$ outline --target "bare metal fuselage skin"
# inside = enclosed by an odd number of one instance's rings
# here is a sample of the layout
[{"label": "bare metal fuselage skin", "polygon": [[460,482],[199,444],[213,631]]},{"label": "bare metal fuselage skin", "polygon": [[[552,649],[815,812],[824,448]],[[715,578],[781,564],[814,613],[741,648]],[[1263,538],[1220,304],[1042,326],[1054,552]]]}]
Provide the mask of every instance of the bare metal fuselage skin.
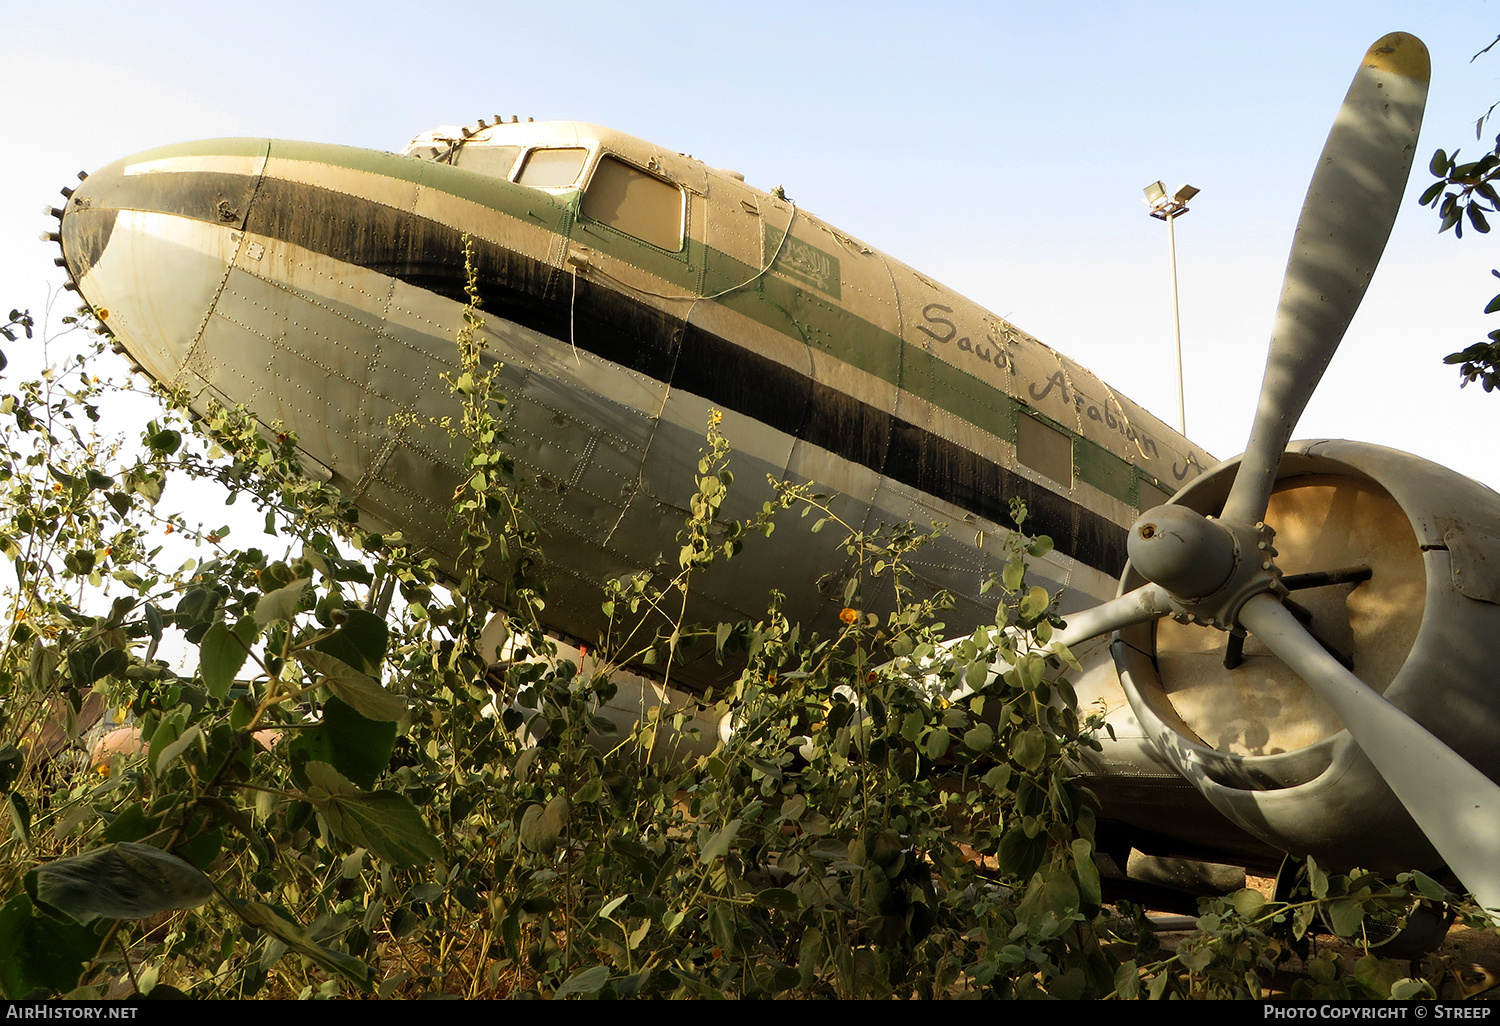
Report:
[{"label": "bare metal fuselage skin", "polygon": [[[502,364],[507,426],[530,512],[545,531],[549,628],[590,642],[602,628],[600,584],[638,571],[676,568],[678,532],[711,410],[721,410],[736,477],[725,519],[751,516],[771,494],[766,477],[818,483],[848,524],[946,523],[945,539],[922,551],[922,577],[959,597],[949,625],[958,631],[992,618],[978,586],[998,565],[1012,497],[1026,501],[1030,532],[1052,536],[1057,550],[1032,566],[1034,580],[1060,593],[1065,613],[1113,597],[1125,564],[1125,531],[1138,515],[1191,482],[1212,459],[1088,372],[991,313],[737,176],[622,134],[580,123],[523,124],[421,136],[408,156],[334,146],[246,139],[192,143],[139,154],[96,172],[70,197],[61,228],[67,265],[84,296],[148,374],[198,397],[247,406],[264,424],[295,432],[306,457],[356,500],[370,521],[451,557],[457,544],[446,518],[467,447],[442,425],[459,407],[445,376],[456,371],[466,278],[464,239],[470,239],[488,352]],[[1140,728],[1104,645],[1097,647],[1079,689],[1108,702],[1119,737],[1096,766],[1105,802],[1147,832],[1251,859],[1272,850],[1216,816],[1163,752],[1164,731],[1223,735],[1223,723]],[[829,621],[843,603],[844,554],[825,539],[788,524],[744,557],[716,566],[700,583],[700,618],[757,617],[771,588],[785,593],[794,618]],[[1297,722],[1298,745],[1328,744],[1340,725]],[[1298,848],[1283,832],[1257,830],[1255,810],[1241,824],[1280,848]],[[707,684],[719,668],[710,661],[687,672]],[[1155,634],[1133,643],[1156,666]],[[1265,687],[1296,692],[1301,682],[1266,679]],[[1365,624],[1373,647],[1386,621]],[[1377,777],[1362,793],[1387,797]]]}]

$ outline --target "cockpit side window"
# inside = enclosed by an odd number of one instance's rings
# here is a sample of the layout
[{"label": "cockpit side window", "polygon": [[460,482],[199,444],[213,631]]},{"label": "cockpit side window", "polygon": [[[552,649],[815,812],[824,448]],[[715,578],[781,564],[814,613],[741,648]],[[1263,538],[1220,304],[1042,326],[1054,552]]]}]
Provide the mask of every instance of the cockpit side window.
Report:
[{"label": "cockpit side window", "polygon": [[586,161],[588,149],[579,147],[534,149],[528,154],[516,180],[519,184],[536,188],[565,188],[574,184]]},{"label": "cockpit side window", "polygon": [[677,186],[606,154],[600,158],[582,200],[582,212],[586,217],[665,250],[676,252],[682,250],[684,211],[683,194]]}]

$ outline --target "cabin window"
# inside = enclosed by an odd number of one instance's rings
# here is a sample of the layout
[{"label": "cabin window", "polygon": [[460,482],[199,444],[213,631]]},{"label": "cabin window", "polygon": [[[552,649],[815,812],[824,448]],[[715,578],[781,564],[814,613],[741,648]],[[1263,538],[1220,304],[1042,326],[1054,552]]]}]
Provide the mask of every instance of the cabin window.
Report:
[{"label": "cabin window", "polygon": [[1055,481],[1072,488],[1073,475],[1072,438],[1038,418],[1024,414],[1017,417],[1016,450],[1018,460],[1023,464]]},{"label": "cabin window", "polygon": [[460,147],[453,160],[456,165],[469,170],[508,180],[522,148],[518,146],[504,145],[480,145],[468,144]]},{"label": "cabin window", "polygon": [[575,183],[584,165],[588,152],[586,148],[569,147],[565,148],[534,148],[528,155],[516,180],[520,184],[535,188],[565,188]]},{"label": "cabin window", "polygon": [[675,185],[605,154],[599,161],[582,201],[582,213],[593,220],[665,250],[678,251],[682,249],[684,208],[681,190]]}]

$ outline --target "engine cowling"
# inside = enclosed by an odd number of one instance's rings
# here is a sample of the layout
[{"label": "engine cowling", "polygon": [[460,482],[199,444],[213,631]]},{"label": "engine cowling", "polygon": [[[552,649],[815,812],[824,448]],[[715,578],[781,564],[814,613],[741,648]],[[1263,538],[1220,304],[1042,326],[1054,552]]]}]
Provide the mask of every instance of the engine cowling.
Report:
[{"label": "engine cowling", "polygon": [[[1369,567],[1370,578],[1297,590],[1289,597],[1312,614],[1308,627],[1331,651],[1351,658],[1354,673],[1490,777],[1500,781],[1500,582],[1500,494],[1443,467],[1395,450],[1349,441],[1294,442],[1283,460],[1265,521],[1275,529],[1276,562],[1286,576]],[[1237,668],[1224,666],[1229,635],[1215,628],[1163,619],[1123,630],[1113,650],[1122,685],[1145,734],[1182,775],[1237,826],[1270,845],[1341,869],[1357,865],[1390,874],[1414,868],[1433,870],[1443,862],[1332,711],[1302,681],[1250,636]],[[1173,500],[1208,516],[1220,513],[1239,463],[1230,460],[1196,480]],[[1121,584],[1126,591],[1145,582],[1128,566]]]}]

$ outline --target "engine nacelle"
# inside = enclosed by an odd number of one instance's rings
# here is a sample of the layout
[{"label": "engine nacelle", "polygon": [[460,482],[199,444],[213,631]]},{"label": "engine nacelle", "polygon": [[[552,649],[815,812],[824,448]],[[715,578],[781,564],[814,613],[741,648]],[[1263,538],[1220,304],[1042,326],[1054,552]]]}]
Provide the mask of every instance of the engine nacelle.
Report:
[{"label": "engine nacelle", "polygon": [[[1286,576],[1369,567],[1370,578],[1293,591],[1290,598],[1312,615],[1307,627],[1334,653],[1352,658],[1353,673],[1493,779],[1500,780],[1500,670],[1500,495],[1471,479],[1403,452],[1349,441],[1294,442],[1282,463],[1265,521],[1275,529],[1276,561]],[[1122,684],[1146,737],[1215,807],[1245,831],[1273,846],[1344,870],[1355,865],[1389,874],[1441,866],[1441,860],[1333,712],[1251,635],[1237,668],[1225,668],[1229,635],[1217,629],[1165,619],[1124,630],[1112,649]],[[1200,477],[1173,500],[1204,514],[1219,514],[1239,463],[1231,460]],[[1129,590],[1145,582],[1128,566],[1121,586]]]}]

